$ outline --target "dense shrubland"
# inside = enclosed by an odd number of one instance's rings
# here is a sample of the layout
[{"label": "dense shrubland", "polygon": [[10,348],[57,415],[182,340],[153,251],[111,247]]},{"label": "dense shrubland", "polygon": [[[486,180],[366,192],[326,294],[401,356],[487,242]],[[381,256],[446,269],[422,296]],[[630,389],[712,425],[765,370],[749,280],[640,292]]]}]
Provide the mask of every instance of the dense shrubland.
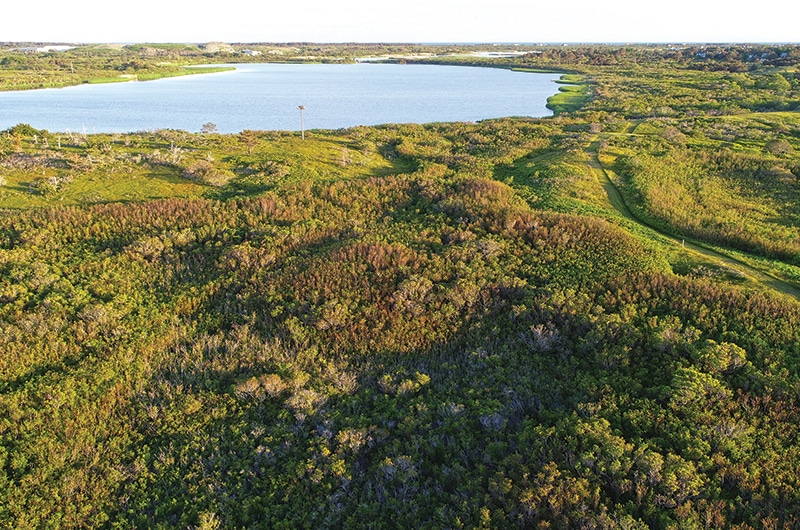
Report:
[{"label": "dense shrubland", "polygon": [[673,116],[643,119],[602,109],[612,85],[620,100],[633,97],[600,71],[594,100],[581,112],[543,120],[492,120],[476,124],[396,125],[310,133],[304,142],[289,133],[247,131],[237,136],[166,131],[126,135],[62,135],[19,125],[1,134],[0,302],[0,524],[10,527],[377,528],[792,528],[800,524],[797,417],[800,365],[800,306],[793,297],[692,274],[677,276],[664,243],[616,213],[586,163],[597,152],[636,215],[667,231],[797,264],[796,118],[791,114]]},{"label": "dense shrubland", "polygon": [[795,475],[784,459],[796,435],[789,424],[796,385],[799,309],[768,295],[749,294],[668,275],[639,242],[604,220],[530,211],[505,184],[482,179],[427,182],[410,175],[294,188],[241,201],[180,200],[35,211],[4,219],[2,342],[6,520],[20,526],[130,524],[149,527],[197,524],[203,517],[217,518],[227,526],[362,526],[367,520],[383,525],[473,526],[615,524],[665,525],[670,521],[751,521],[774,512],[784,521],[794,521]]}]

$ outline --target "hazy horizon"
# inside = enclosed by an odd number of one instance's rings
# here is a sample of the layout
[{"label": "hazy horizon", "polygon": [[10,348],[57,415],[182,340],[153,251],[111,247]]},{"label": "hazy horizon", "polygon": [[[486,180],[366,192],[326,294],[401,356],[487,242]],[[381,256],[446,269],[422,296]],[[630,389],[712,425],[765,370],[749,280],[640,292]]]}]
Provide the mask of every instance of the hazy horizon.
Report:
[{"label": "hazy horizon", "polygon": [[291,5],[268,5],[250,0],[244,0],[227,8],[208,9],[183,0],[167,3],[154,0],[142,0],[122,15],[99,0],[79,0],[69,3],[53,0],[42,0],[36,4],[35,17],[29,6],[14,2],[4,7],[4,16],[0,24],[0,39],[5,42],[135,43],[151,42],[318,43],[543,43],[547,44],[616,43],[666,44],[675,43],[793,43],[800,39],[795,21],[800,17],[800,4],[793,0],[778,0],[765,7],[737,8],[719,1],[701,3],[679,0],[668,3],[643,3],[630,0],[615,0],[603,3],[586,0],[575,0],[566,7],[562,4],[516,0],[497,0],[491,3],[475,0],[409,0],[399,7],[389,7],[364,0],[346,0],[336,3],[313,0],[299,9]]},{"label": "hazy horizon", "polygon": [[164,44],[203,44],[217,42],[234,45],[272,45],[279,46],[300,44],[307,45],[335,45],[346,44],[369,45],[410,45],[433,46],[492,46],[525,47],[571,45],[603,45],[614,46],[637,45],[651,46],[668,45],[693,46],[702,45],[800,45],[800,39],[793,41],[642,41],[548,41],[526,42],[510,41],[506,42],[492,41],[372,41],[362,40],[318,41],[240,41],[215,39],[213,40],[176,41],[164,40],[113,41],[81,41],[25,40],[0,41],[0,44],[7,45],[25,43],[57,46],[58,45],[138,45],[151,44],[155,45]]}]

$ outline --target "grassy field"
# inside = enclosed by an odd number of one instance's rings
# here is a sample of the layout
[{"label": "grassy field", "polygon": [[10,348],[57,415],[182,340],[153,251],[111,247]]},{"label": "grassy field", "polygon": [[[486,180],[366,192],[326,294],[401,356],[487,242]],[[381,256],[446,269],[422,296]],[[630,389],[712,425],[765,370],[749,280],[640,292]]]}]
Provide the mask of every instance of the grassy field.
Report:
[{"label": "grassy field", "polygon": [[[255,133],[249,148],[235,135],[213,135],[191,134],[178,131],[117,135],[91,135],[48,133],[26,130],[24,139],[6,135],[7,146],[13,151],[12,143],[19,140],[21,152],[9,154],[0,165],[0,208],[22,209],[48,206],[53,204],[66,205],[137,201],[176,197],[200,197],[207,194],[248,194],[289,182],[334,180],[378,175],[390,171],[393,166],[370,147],[355,148],[347,139],[324,133],[309,132],[303,142],[296,134],[264,132]],[[226,176],[231,185],[224,188],[185,177],[187,169],[203,161],[214,171]]]},{"label": "grassy field", "polygon": [[565,75],[557,82],[561,84],[559,87],[559,93],[548,98],[547,107],[553,111],[555,115],[575,111],[583,107],[591,99],[591,86],[586,79],[576,75]]}]

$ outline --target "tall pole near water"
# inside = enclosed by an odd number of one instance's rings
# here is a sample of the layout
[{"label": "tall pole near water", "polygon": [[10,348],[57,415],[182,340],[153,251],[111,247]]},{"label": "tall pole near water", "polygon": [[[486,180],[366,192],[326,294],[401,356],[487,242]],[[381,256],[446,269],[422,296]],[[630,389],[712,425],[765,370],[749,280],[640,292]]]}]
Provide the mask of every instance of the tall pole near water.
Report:
[{"label": "tall pole near water", "polygon": [[304,114],[305,106],[301,104],[298,108],[300,111],[301,132],[301,139],[304,140]]}]

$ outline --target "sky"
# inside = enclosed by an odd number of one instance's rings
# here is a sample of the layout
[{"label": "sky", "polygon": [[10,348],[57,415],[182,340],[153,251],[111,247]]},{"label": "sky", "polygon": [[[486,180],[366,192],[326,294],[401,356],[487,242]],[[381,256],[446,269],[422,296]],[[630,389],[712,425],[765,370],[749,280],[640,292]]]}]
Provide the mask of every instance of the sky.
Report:
[{"label": "sky", "polygon": [[405,0],[388,2],[372,0],[321,0],[291,1],[239,0],[227,2],[194,0],[140,0],[122,3],[105,0],[38,0],[34,2],[12,1],[3,6],[0,22],[0,41],[103,43],[168,42],[202,43],[212,41],[235,42],[481,42],[530,43],[593,42],[800,42],[800,0],[776,0],[735,5],[729,0],[568,0],[564,1],[516,0]]}]

